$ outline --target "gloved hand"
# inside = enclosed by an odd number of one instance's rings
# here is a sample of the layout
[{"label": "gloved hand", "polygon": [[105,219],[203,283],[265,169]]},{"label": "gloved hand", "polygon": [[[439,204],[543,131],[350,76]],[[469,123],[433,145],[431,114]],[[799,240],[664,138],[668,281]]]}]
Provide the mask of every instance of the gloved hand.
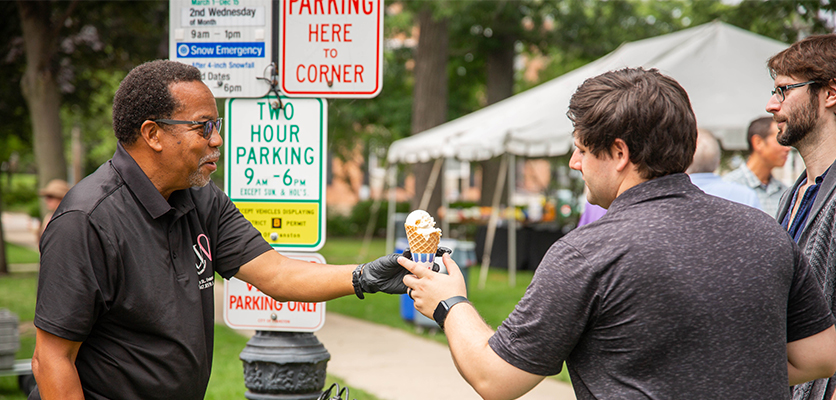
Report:
[{"label": "gloved hand", "polygon": [[[352,281],[356,294],[360,299],[364,298],[364,293],[375,293],[379,291],[390,294],[401,294],[406,293],[407,288],[403,282],[403,278],[410,272],[398,264],[397,259],[402,255],[411,260],[411,253],[407,247],[402,254],[394,253],[381,257],[368,263],[358,265],[354,272]],[[451,249],[444,247],[439,247],[435,257],[442,257],[444,253],[452,253]],[[434,264],[433,270],[438,273],[438,266]]]}]

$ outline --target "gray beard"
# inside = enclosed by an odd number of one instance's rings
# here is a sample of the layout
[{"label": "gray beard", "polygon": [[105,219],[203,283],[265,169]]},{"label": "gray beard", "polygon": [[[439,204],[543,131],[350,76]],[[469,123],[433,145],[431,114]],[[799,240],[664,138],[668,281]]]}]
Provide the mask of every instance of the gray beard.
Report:
[{"label": "gray beard", "polygon": [[191,173],[188,178],[188,180],[190,187],[197,188],[205,187],[210,181],[209,175],[204,176],[200,171],[200,167],[206,162],[211,159],[219,157],[220,151],[216,150],[215,152],[209,155],[202,157],[199,161],[199,168]]}]

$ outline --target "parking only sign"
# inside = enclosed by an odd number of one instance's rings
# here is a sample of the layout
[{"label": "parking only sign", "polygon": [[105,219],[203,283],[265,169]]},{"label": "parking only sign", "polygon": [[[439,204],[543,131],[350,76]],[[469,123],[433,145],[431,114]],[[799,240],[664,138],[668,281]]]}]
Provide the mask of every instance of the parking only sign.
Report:
[{"label": "parking only sign", "polygon": [[273,109],[274,96],[258,99],[228,99],[226,103],[225,180],[226,192],[242,213],[275,249],[313,251],[320,249],[325,242],[325,179],[327,136],[327,102],[323,99],[294,99],[282,98],[283,108]]},{"label": "parking only sign", "polygon": [[281,91],[289,96],[339,98],[372,98],[378,95],[382,89],[383,65],[383,0],[282,0],[279,33],[279,66]]},{"label": "parking only sign", "polygon": [[270,73],[272,38],[272,0],[170,0],[170,12],[169,58],[201,69],[202,78],[216,98],[247,97],[263,97],[271,87],[267,81],[256,79]]},{"label": "parking only sign", "polygon": [[[224,283],[224,319],[227,325],[234,329],[252,329],[257,330],[311,332],[319,330],[324,324],[326,302],[313,303],[299,302],[279,302],[266,295],[252,285],[236,278],[232,278]],[[316,263],[325,264],[325,258],[317,253],[281,253],[290,258]]]}]

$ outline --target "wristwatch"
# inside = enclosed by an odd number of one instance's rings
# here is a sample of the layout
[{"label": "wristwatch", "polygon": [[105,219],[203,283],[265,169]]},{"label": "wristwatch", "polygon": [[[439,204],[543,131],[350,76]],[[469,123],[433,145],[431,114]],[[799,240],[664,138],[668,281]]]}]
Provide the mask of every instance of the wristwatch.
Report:
[{"label": "wristwatch", "polygon": [[441,301],[436,308],[433,314],[433,318],[442,330],[444,329],[444,323],[448,314],[449,310],[454,306],[462,302],[469,302],[466,297],[462,296],[455,296],[445,300]]}]

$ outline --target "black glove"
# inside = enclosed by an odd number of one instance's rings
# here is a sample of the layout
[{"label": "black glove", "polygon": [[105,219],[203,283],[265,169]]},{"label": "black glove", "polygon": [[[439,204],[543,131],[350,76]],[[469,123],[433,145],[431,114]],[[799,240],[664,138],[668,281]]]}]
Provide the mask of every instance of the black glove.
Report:
[{"label": "black glove", "polygon": [[[403,277],[410,273],[397,262],[398,257],[403,256],[411,260],[411,253],[407,247],[402,254],[394,253],[381,257],[368,263],[358,265],[354,272],[352,281],[357,297],[363,299],[365,293],[375,293],[379,291],[390,294],[401,294],[406,293],[407,288],[403,281]],[[444,253],[452,253],[451,249],[444,247],[439,247],[436,254],[437,257],[442,257]],[[433,270],[438,273],[439,267],[434,264]]]}]

